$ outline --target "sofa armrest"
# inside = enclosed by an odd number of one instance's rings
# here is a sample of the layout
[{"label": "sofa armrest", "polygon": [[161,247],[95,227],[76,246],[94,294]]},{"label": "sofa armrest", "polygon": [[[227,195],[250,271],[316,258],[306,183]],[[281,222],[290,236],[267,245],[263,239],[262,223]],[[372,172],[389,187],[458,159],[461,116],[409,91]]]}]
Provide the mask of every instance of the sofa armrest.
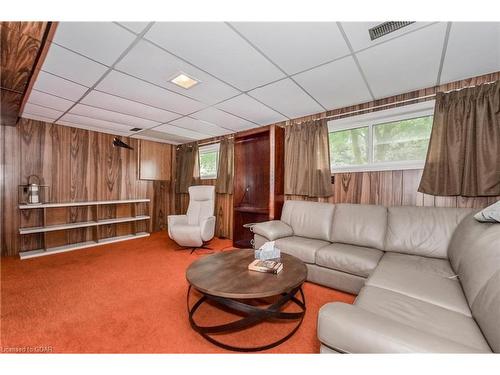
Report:
[{"label": "sofa armrest", "polygon": [[203,219],[200,224],[200,231],[201,237],[203,242],[211,240],[214,236],[215,232],[215,226],[216,220],[215,216],[210,216],[210,217]]},{"label": "sofa armrest", "polygon": [[283,222],[279,220],[270,221],[259,223],[253,226],[252,229],[253,232],[262,236],[266,238],[267,240],[272,241],[280,238],[292,236],[293,235],[293,231],[291,227]]},{"label": "sofa armrest", "polygon": [[479,350],[412,327],[373,313],[356,306],[338,302],[325,304],[320,310],[318,317],[318,338],[322,343],[335,350],[346,353],[385,353],[418,352],[451,353],[468,353],[479,352]]}]

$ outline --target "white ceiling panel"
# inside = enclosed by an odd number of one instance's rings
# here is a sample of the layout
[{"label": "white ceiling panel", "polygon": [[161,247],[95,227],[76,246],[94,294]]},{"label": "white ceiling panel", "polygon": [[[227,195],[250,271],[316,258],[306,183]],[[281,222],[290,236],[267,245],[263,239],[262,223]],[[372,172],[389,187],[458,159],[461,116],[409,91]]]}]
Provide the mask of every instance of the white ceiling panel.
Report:
[{"label": "white ceiling panel", "polygon": [[107,71],[107,67],[68,50],[55,44],[52,44],[42,67],[43,70],[61,77],[86,86],[89,87],[95,84],[100,77]]},{"label": "white ceiling panel", "polygon": [[49,108],[44,107],[27,102],[24,108],[23,113],[40,116],[54,120],[61,116],[64,112],[59,111]]},{"label": "white ceiling panel", "polygon": [[256,126],[256,124],[233,115],[223,111],[211,107],[195,113],[190,116],[212,123],[217,124],[227,129],[230,129],[234,131],[239,131],[251,128]]},{"label": "white ceiling panel", "polygon": [[197,101],[169,91],[116,71],[112,71],[97,85],[96,89],[102,91],[153,106],[183,114],[188,114],[204,108],[205,105]]},{"label": "white ceiling panel", "polygon": [[162,132],[169,134],[186,138],[193,140],[199,140],[208,138],[212,137],[208,134],[179,127],[169,124],[165,124],[157,127],[152,130]]},{"label": "white ceiling panel", "polygon": [[228,112],[252,121],[260,125],[264,125],[287,120],[287,118],[279,113],[258,102],[258,101],[245,94],[243,94],[219,104],[216,107]]},{"label": "white ceiling panel", "polygon": [[[179,93],[201,101],[208,104],[213,104],[239,94],[238,91],[187,63],[167,52],[145,41],[140,41],[116,67],[119,70]],[[182,72],[200,82],[188,90],[169,82]]]},{"label": "white ceiling panel", "polygon": [[181,115],[168,111],[136,102],[134,101],[122,98],[109,94],[94,90],[84,97],[81,103],[109,110],[143,118],[162,123],[168,122],[174,119],[181,117]]},{"label": "white ceiling panel", "polygon": [[252,47],[227,25],[220,22],[160,22],[154,24],[145,37],[193,64],[205,70],[242,90],[248,90],[284,77],[283,73]]},{"label": "white ceiling panel", "polygon": [[82,125],[103,128],[111,130],[114,130],[122,132],[128,132],[131,126],[98,119],[92,118],[85,116],[67,113],[59,120],[61,121],[70,123],[78,125]]},{"label": "white ceiling panel", "polygon": [[169,143],[174,144],[179,144],[189,142],[193,139],[177,136],[175,135],[153,130],[146,130],[139,133],[135,134],[130,137],[134,138],[150,140]]},{"label": "white ceiling panel", "polygon": [[187,129],[197,132],[200,132],[204,134],[208,134],[211,136],[218,136],[231,133],[231,130],[224,129],[214,124],[204,121],[200,121],[200,120],[188,117],[184,117],[173,121],[170,124]]},{"label": "white ceiling panel", "polygon": [[500,71],[500,23],[496,22],[454,22],[451,27],[449,39],[441,77],[441,83],[443,83],[493,72]]},{"label": "white ceiling panel", "polygon": [[96,126],[82,125],[84,124],[70,122],[68,121],[60,120],[56,122],[56,124],[65,126],[72,127],[98,132],[110,134],[124,136],[128,136],[130,132],[118,130]]},{"label": "white ceiling panel", "polygon": [[43,116],[35,115],[27,113],[24,112],[21,116],[23,118],[25,118],[40,121],[48,123],[50,123],[54,122],[54,119],[48,118]]},{"label": "white ceiling panel", "polygon": [[332,109],[344,106],[361,103],[372,99],[365,83],[355,63],[353,58],[350,56],[294,76],[296,81],[327,109]]},{"label": "white ceiling panel", "polygon": [[74,107],[73,107],[69,113],[79,115],[125,125],[127,125],[131,128],[135,127],[142,128],[149,128],[160,124],[157,122],[132,116],[111,111],[82,104],[78,104]]},{"label": "white ceiling panel", "polygon": [[287,116],[291,118],[298,117],[323,111],[324,109],[308,95],[295,83],[289,79],[285,79],[251,91],[248,94]]},{"label": "white ceiling panel", "polygon": [[431,22],[416,22],[391,33],[385,36],[376,39],[372,41],[369,34],[369,29],[386,21],[380,21],[378,22],[341,22],[341,25],[352,47],[355,52],[363,49],[377,45],[409,32],[416,30],[431,24]]},{"label": "white ceiling panel", "polygon": [[54,95],[74,101],[78,100],[88,89],[87,87],[74,83],[64,79],[42,71],[40,71],[38,75],[35,83],[33,89]]},{"label": "white ceiling panel", "polygon": [[59,22],[56,33],[54,38],[54,42],[97,61],[109,66],[113,64],[124,50],[133,42],[136,36],[123,28],[111,22]]},{"label": "white ceiling panel", "polygon": [[29,97],[28,102],[39,105],[61,111],[65,112],[68,109],[74,104],[74,102],[48,94],[36,90],[32,90]]},{"label": "white ceiling panel", "polygon": [[359,62],[370,86],[376,98],[389,96],[407,92],[421,88],[432,86],[436,84],[443,47],[446,27],[446,23],[439,23],[361,52],[357,54]]},{"label": "white ceiling panel", "polygon": [[119,24],[125,27],[133,32],[137,34],[141,33],[149,23],[150,22],[119,22]]},{"label": "white ceiling panel", "polygon": [[347,45],[335,22],[242,22],[231,24],[274,62],[290,75],[346,55],[350,53]]}]

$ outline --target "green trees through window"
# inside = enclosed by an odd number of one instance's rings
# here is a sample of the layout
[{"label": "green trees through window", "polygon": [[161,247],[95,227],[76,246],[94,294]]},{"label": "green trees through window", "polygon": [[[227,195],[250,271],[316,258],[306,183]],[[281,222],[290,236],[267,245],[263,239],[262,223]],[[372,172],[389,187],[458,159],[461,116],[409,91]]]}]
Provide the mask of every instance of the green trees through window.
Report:
[{"label": "green trees through window", "polygon": [[425,161],[433,120],[432,116],[421,117],[350,129],[330,132],[329,137],[330,157],[332,168],[338,167],[359,166],[371,164],[394,162]]},{"label": "green trees through window", "polygon": [[219,151],[220,143],[218,143],[199,147],[199,173],[201,179],[216,179],[217,177]]}]

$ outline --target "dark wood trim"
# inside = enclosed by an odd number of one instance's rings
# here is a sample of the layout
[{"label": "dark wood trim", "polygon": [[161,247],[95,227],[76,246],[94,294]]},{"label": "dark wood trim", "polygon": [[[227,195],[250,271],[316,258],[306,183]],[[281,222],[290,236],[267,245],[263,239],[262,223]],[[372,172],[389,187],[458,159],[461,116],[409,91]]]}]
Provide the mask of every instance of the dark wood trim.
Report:
[{"label": "dark wood trim", "polygon": [[41,42],[41,44],[28,80],[28,83],[24,92],[19,111],[19,114],[22,114],[26,103],[29,97],[35,82],[42,67],[47,55],[53,38],[55,34],[56,30],[58,26],[58,22],[48,22],[43,35]]}]

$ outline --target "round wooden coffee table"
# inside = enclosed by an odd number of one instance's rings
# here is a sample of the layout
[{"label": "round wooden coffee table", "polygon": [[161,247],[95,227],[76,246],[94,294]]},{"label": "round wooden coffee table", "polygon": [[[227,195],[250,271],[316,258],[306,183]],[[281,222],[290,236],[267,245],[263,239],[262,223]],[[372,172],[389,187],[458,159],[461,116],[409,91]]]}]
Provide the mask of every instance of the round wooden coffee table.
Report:
[{"label": "round wooden coffee table", "polygon": [[[238,249],[219,253],[204,257],[192,263],[187,270],[186,277],[190,285],[187,294],[187,301],[189,317],[191,327],[207,340],[220,347],[230,350],[237,351],[252,352],[264,350],[274,347],[286,341],[297,331],[301,324],[306,310],[305,299],[302,289],[302,285],[307,276],[307,269],[304,263],[297,258],[287,254],[281,254],[281,261],[283,265],[283,271],[276,275],[267,273],[249,271],[247,267],[254,259],[254,251],[247,249]],[[297,320],[297,325],[282,338],[269,344],[257,347],[237,347],[223,343],[211,336],[216,334],[227,333],[244,329],[267,320]],[[194,315],[201,305],[209,301],[213,302],[223,308],[232,310],[244,315],[241,319],[224,324],[211,326],[199,326],[194,319]],[[277,300],[267,307],[261,307],[246,303],[253,299],[270,297],[277,296]],[[189,299],[191,288],[198,290],[203,296],[190,308]],[[297,312],[285,312],[281,309],[289,302],[293,303],[301,309]],[[295,297],[299,292],[301,299]]]}]

